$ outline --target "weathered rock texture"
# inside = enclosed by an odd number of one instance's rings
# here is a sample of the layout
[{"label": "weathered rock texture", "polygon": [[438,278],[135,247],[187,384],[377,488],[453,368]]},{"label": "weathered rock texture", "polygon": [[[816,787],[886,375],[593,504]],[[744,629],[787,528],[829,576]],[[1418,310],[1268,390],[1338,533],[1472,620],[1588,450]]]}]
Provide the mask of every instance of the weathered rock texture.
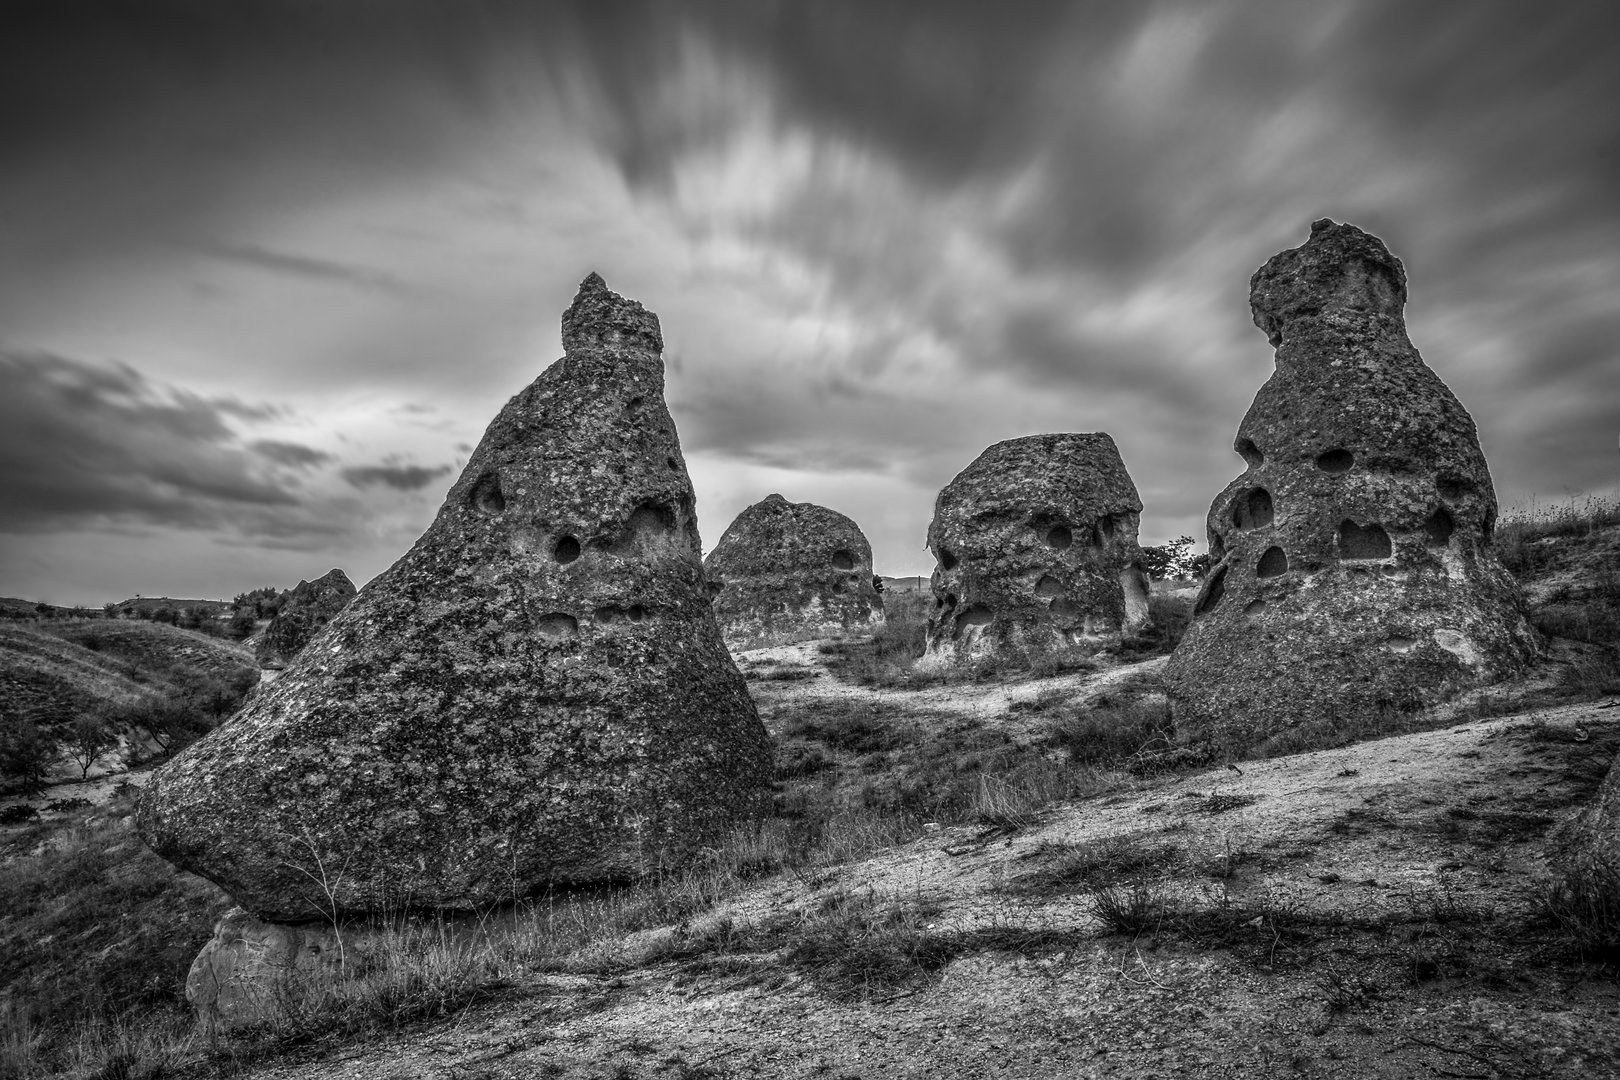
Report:
[{"label": "weathered rock texture", "polygon": [[431,526],[408,553],[375,580],[241,713],[153,774],[139,806],[141,834],[159,855],[217,882],[256,916],[283,921],[407,907],[464,908],[527,893],[540,885],[626,879],[685,858],[768,800],[770,743],[718,630],[705,590],[692,489],[663,394],[662,341],[657,316],[613,293],[593,273],[562,319],[566,355],[508,403],[493,421]]},{"label": "weathered rock texture", "polygon": [[290,926],[262,921],[235,907],[217,922],[214,934],[194,960],[186,977],[185,992],[204,1035],[224,1034],[232,1030],[285,1020],[311,997],[309,991],[348,976],[363,975],[369,963],[374,934],[339,930],[316,924]]},{"label": "weathered rock texture", "polygon": [[1107,644],[1148,624],[1147,581],[1140,568],[1138,525],[1142,504],[1112,438],[1104,433],[1032,435],[992,445],[939,493],[927,540],[937,562],[931,583],[935,601],[925,661],[930,664],[972,660],[1013,649],[1042,651],[1056,647]]},{"label": "weathered rock texture", "polygon": [[736,651],[829,637],[853,631],[869,631],[883,623],[883,602],[875,587],[870,545],[853,519],[813,503],[791,503],[776,493],[739,513],[704,563],[716,615],[728,646]]},{"label": "weathered rock texture", "polygon": [[1214,500],[1207,521],[1213,566],[1197,599],[1193,624],[1168,665],[1167,680],[1178,728],[1245,750],[1299,726],[1332,729],[1359,726],[1519,672],[1537,649],[1514,583],[1490,549],[1497,502],[1470,416],[1407,338],[1402,312],[1407,296],[1405,269],[1380,240],[1352,226],[1321,219],[1306,244],[1273,257],[1250,280],[1253,319],[1276,348],[1276,371],[1261,388],[1239,428],[1234,446],[1249,468]]},{"label": "weathered rock texture", "polygon": [[1611,908],[1620,903],[1620,762],[1611,767],[1592,804],[1559,829],[1555,835],[1550,860],[1561,875],[1583,896],[1603,899]]},{"label": "weathered rock texture", "polygon": [[262,669],[281,670],[308,642],[323,627],[356,596],[357,589],[341,569],[334,569],[312,582],[302,580],[282,602],[277,613],[263,632],[256,647],[256,657]]}]

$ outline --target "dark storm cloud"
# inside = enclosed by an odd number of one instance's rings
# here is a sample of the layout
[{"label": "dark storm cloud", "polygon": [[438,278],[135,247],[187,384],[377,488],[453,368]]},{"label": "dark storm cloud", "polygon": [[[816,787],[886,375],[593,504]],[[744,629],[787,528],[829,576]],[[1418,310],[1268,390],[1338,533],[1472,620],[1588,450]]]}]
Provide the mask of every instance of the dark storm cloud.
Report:
[{"label": "dark storm cloud", "polygon": [[240,446],[226,416],[264,417],[276,410],[227,398],[209,398],[153,383],[128,366],[104,368],[45,353],[11,351],[0,353],[0,378],[7,390],[0,400],[0,528],[15,533],[110,522],[213,527],[231,522],[244,512],[297,506],[298,497],[265,470],[256,456]]},{"label": "dark storm cloud", "polygon": [[250,450],[275,464],[299,470],[309,470],[330,463],[335,460],[332,454],[301,444],[277,440],[261,439],[247,444]]},{"label": "dark storm cloud", "polygon": [[380,464],[345,468],[340,472],[345,481],[357,488],[382,486],[401,491],[415,491],[426,487],[434,481],[448,474],[452,467],[448,465],[431,468],[413,465]]},{"label": "dark storm cloud", "polygon": [[408,286],[397,278],[376,269],[269,250],[255,245],[237,244],[195,245],[196,250],[212,258],[229,261],[267,271],[304,279],[342,284],[366,290],[398,295],[409,291]]}]

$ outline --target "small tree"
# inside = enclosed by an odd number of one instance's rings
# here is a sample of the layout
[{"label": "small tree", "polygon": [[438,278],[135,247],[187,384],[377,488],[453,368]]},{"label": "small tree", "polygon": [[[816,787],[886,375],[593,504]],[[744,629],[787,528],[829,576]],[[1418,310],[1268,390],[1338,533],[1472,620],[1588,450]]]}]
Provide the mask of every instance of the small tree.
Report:
[{"label": "small tree", "polygon": [[31,793],[43,789],[45,774],[55,751],[54,743],[32,720],[24,718],[0,718],[0,773],[19,784],[25,792]]},{"label": "small tree", "polygon": [[112,729],[103,718],[90,714],[82,714],[74,722],[70,729],[66,746],[70,756],[81,768],[81,780],[87,780],[89,768],[103,755],[117,745],[117,739]]}]

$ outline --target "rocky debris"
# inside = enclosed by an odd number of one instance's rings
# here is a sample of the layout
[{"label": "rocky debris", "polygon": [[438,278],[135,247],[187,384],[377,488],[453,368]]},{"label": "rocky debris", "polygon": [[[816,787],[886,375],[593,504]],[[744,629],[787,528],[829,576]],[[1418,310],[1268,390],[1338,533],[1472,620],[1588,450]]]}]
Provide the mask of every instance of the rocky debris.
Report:
[{"label": "rocky debris", "polygon": [[1178,729],[1245,751],[1298,726],[1357,728],[1520,672],[1539,648],[1515,585],[1490,547],[1497,510],[1492,482],[1470,415],[1409,342],[1402,314],[1408,291],[1404,268],[1378,238],[1326,219],[1313,223],[1308,243],[1273,257],[1252,277],[1250,298],[1255,322],[1276,348],[1276,370],[1254,399],[1233,444],[1249,467],[1214,500],[1207,519],[1212,566],[1196,601],[1192,625],[1165,673]]},{"label": "rocky debris", "polygon": [[856,523],[847,516],[813,503],[791,503],[777,493],[739,513],[703,564],[716,615],[729,648],[736,651],[831,637],[854,631],[869,631],[883,623],[883,601],[875,586],[870,545]]},{"label": "rocky debris", "polygon": [[1047,650],[1058,647],[1103,645],[1148,625],[1148,584],[1140,568],[1138,525],[1142,504],[1113,440],[1106,433],[1029,435],[990,446],[939,493],[927,540],[937,562],[931,583],[936,605],[928,631],[927,664],[972,660],[1007,650]]},{"label": "rocky debris", "polygon": [[291,921],[409,908],[470,908],[556,885],[628,879],[681,862],[768,804],[773,751],[719,632],[705,591],[693,491],[663,394],[662,340],[656,315],[608,290],[593,273],[562,320],[565,354],[495,417],[430,527],[407,554],[371,583],[242,712],[154,773],[139,804],[139,826],[146,843],[176,865],[213,880],[258,918]]},{"label": "rocky debris", "polygon": [[260,637],[255,652],[262,669],[281,670],[323,627],[357,595],[357,589],[341,569],[333,569],[313,582],[302,580],[283,600],[277,613]]}]

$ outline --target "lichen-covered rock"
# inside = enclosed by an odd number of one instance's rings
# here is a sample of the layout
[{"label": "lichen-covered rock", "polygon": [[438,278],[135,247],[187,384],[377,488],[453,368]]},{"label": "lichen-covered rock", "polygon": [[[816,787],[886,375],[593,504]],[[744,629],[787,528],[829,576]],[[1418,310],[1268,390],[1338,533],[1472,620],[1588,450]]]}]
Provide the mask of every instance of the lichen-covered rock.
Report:
[{"label": "lichen-covered rock", "polygon": [[1142,504],[1113,440],[1106,433],[1030,435],[994,444],[951,481],[938,495],[927,541],[937,563],[931,582],[936,611],[930,621],[925,666],[972,660],[1010,650],[1040,651],[1069,646],[1101,646],[1148,625],[1148,584],[1139,564],[1138,525]]},{"label": "lichen-covered rock", "polygon": [[282,601],[278,611],[260,637],[255,652],[262,669],[281,670],[308,642],[323,627],[356,596],[358,590],[341,569],[334,569],[312,582],[302,580]]},{"label": "lichen-covered rock", "polygon": [[736,651],[829,637],[855,631],[868,632],[883,622],[883,602],[875,586],[870,545],[855,522],[843,514],[812,503],[791,503],[777,493],[739,513],[704,563],[715,612],[728,646]]},{"label": "lichen-covered rock", "polygon": [[1513,581],[1490,549],[1497,502],[1471,417],[1408,340],[1402,313],[1407,294],[1405,268],[1375,236],[1325,219],[1314,223],[1307,244],[1272,257],[1250,281],[1253,319],[1276,348],[1276,367],[1240,425],[1234,446],[1249,468],[1214,500],[1207,519],[1212,566],[1196,602],[1193,624],[1168,665],[1166,677],[1178,729],[1244,751],[1292,729],[1347,730],[1517,673],[1538,648]]},{"label": "lichen-covered rock", "polygon": [[288,921],[408,907],[465,908],[522,895],[545,885],[627,879],[682,860],[767,803],[772,749],[740,675],[725,648],[705,591],[692,488],[663,394],[662,340],[656,315],[613,293],[593,273],[562,320],[566,355],[508,403],[490,425],[434,522],[409,552],[371,583],[242,712],[152,775],[139,806],[140,833],[158,854],[221,885],[245,908],[264,919]]}]

